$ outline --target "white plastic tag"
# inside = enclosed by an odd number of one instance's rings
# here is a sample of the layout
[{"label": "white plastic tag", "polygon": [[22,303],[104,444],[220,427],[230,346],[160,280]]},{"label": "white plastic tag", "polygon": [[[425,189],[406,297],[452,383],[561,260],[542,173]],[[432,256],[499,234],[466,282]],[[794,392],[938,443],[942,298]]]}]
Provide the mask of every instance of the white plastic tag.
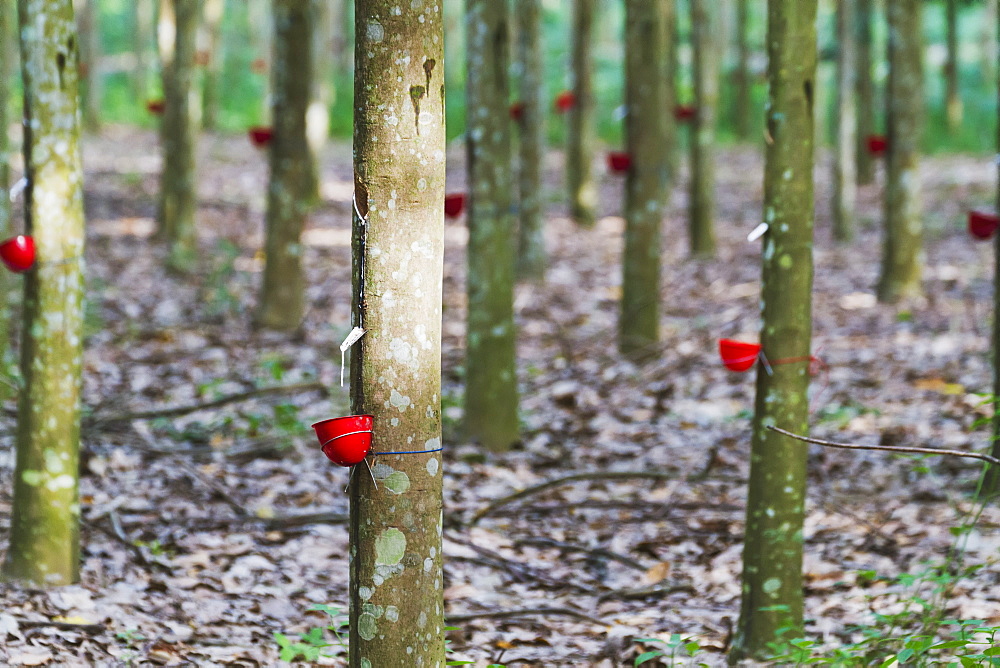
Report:
[{"label": "white plastic tag", "polygon": [[749,233],[747,237],[748,242],[754,242],[766,233],[769,228],[768,223],[762,222]]},{"label": "white plastic tag", "polygon": [[360,327],[354,327],[340,346],[340,349],[342,354],[340,380],[341,387],[344,387],[344,373],[347,350],[359,340],[367,331]]}]

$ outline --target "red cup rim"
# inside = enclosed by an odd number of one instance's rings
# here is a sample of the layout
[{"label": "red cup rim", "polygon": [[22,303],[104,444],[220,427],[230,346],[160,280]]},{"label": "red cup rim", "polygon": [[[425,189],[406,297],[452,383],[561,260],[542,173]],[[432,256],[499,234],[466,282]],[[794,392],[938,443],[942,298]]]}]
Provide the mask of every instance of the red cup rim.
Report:
[{"label": "red cup rim", "polygon": [[329,423],[340,420],[344,420],[354,418],[368,418],[374,421],[374,416],[369,414],[360,414],[358,415],[342,416],[324,419],[319,421],[312,424],[311,427],[315,429],[317,426]]}]

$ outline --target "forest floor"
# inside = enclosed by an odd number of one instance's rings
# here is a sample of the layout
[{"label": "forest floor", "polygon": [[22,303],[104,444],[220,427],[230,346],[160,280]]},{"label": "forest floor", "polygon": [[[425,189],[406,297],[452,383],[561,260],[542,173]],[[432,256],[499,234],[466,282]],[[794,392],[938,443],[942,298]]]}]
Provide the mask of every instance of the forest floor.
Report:
[{"label": "forest floor", "polygon": [[[159,165],[155,134],[113,127],[85,141],[88,279],[81,584],[46,592],[0,585],[0,664],[270,666],[280,663],[275,631],[292,635],[330,623],[316,603],[347,610],[347,471],[330,465],[315,445],[308,423],[346,411],[348,396],[339,386],[339,344],[350,326],[350,146],[332,145],[323,158],[323,201],[305,231],[309,311],[301,333],[285,335],[254,331],[251,322],[260,276],[266,158],[240,137],[206,137],[201,146],[200,272],[184,279],[164,272],[164,251],[152,240]],[[693,261],[686,254],[684,174],[675,189],[663,233],[662,344],[657,361],[640,368],[620,358],[614,345],[620,280],[622,181],[601,171],[601,217],[595,229],[578,229],[568,220],[561,198],[561,155],[547,157],[549,273],[545,285],[519,287],[516,299],[524,444],[506,456],[487,456],[458,438],[464,323],[464,221],[447,222],[444,295],[445,564],[447,614],[488,616],[452,621],[451,658],[534,666],[631,665],[638,654],[675,634],[698,641],[697,662],[721,665],[738,613],[753,374],[729,373],[718,361],[717,338],[757,339],[760,244],[745,240],[762,215],[762,155],[746,146],[718,151],[718,257]],[[989,157],[929,157],[922,165],[926,231],[925,299],[900,307],[876,305],[873,294],[880,258],[880,184],[862,188],[857,239],[839,248],[830,239],[828,166],[825,156],[818,172],[814,347],[829,369],[815,378],[811,434],[840,441],[984,450],[988,444],[982,393],[990,392],[991,246],[972,242],[964,230],[964,210],[993,201],[995,169]],[[864,633],[851,625],[886,629],[885,617],[934,596],[920,573],[950,585],[944,616],[1000,624],[1000,511],[989,507],[963,539],[961,568],[927,570],[945,561],[968,514],[980,466],[967,459],[903,457],[812,447],[805,541],[807,635],[828,645],[857,641]],[[480,514],[493,500],[562,475],[613,471],[664,472],[669,480],[598,479],[561,485]],[[13,422],[7,413],[0,456],[0,523],[9,525]],[[136,413],[201,403],[246,391],[246,400],[157,418]],[[462,146],[450,150],[449,190],[462,190]],[[317,663],[341,666],[345,649],[333,645]],[[257,387],[297,385],[298,391],[253,395]],[[535,609],[499,619],[489,613]]]}]

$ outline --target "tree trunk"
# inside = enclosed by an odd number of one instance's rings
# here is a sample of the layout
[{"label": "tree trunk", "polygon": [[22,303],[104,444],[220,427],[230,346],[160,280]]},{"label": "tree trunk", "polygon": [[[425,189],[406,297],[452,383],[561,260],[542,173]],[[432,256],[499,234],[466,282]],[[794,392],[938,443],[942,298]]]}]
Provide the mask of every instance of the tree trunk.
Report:
[{"label": "tree trunk", "polygon": [[207,130],[217,130],[220,101],[220,86],[224,61],[223,44],[221,37],[221,29],[225,6],[224,0],[204,0],[204,14],[205,48],[207,59],[203,64],[205,73],[203,81],[202,106],[203,110],[203,127]]},{"label": "tree trunk", "polygon": [[663,25],[662,0],[625,0],[625,62],[626,148],[631,162],[626,178],[622,299],[619,323],[619,350],[640,363],[655,357],[655,345],[658,341],[660,261],[660,227],[665,207],[667,164],[664,147],[666,81],[657,69],[649,67],[649,63],[663,63],[666,58],[666,31]]},{"label": "tree trunk", "polygon": [[813,221],[813,94],[816,65],[816,0],[769,0],[767,37],[769,94],[767,128],[771,140],[766,147],[764,220],[770,225],[762,245],[762,350],[773,363],[770,369],[758,363],[747,510],[741,615],[730,659],[761,658],[783,629],[789,629],[787,638],[800,637],[803,610],[802,567],[802,533],[806,487],[807,448],[794,440],[766,429],[771,424],[799,433],[807,432],[811,309]]},{"label": "tree trunk", "polygon": [[302,264],[303,248],[300,240],[311,199],[310,166],[311,158],[306,135],[306,118],[310,100],[312,77],[312,10],[310,0],[273,0],[274,42],[274,57],[272,62],[273,102],[272,114],[274,135],[270,145],[270,181],[267,200],[265,258],[260,308],[256,320],[261,327],[290,331],[298,328],[304,315],[305,283]]},{"label": "tree trunk", "polygon": [[664,3],[665,57],[665,73],[664,77],[666,82],[665,102],[668,118],[665,137],[666,144],[668,177],[672,180],[679,175],[680,169],[683,128],[673,120],[673,112],[679,102],[679,92],[678,88],[680,35],[678,8],[676,0],[668,0]]},{"label": "tree trunk", "polygon": [[867,139],[875,133],[875,118],[874,114],[875,90],[873,75],[873,42],[872,25],[874,17],[874,0],[856,0],[856,71],[857,141],[856,155],[857,167],[857,181],[860,186],[874,182],[876,161],[867,148]]},{"label": "tree trunk", "polygon": [[881,274],[877,296],[881,302],[893,302],[919,293],[922,261],[922,215],[919,190],[918,147],[921,130],[922,104],[922,81],[921,0],[895,0],[888,5],[889,36],[888,129],[888,162],[885,204],[885,233]]},{"label": "tree trunk", "polygon": [[541,167],[546,149],[543,101],[543,64],[541,46],[540,17],[541,11],[540,0],[517,0],[515,13],[518,21],[518,69],[520,73],[519,102],[522,106],[519,119],[520,138],[519,147],[519,222],[518,275],[523,279],[536,282],[544,281],[546,262],[541,175]]},{"label": "tree trunk", "polygon": [[519,439],[515,338],[513,316],[514,252],[516,243],[511,212],[511,159],[508,82],[509,19],[505,3],[492,0],[467,0],[467,142],[468,182],[470,190],[467,293],[468,297],[465,410],[465,434],[491,451],[504,451]]},{"label": "tree trunk", "polygon": [[[193,84],[196,33],[200,8],[199,0],[168,0],[161,5],[161,56],[169,56],[162,64],[165,107],[161,135],[164,156],[161,183],[159,218],[163,237],[169,245],[169,265],[172,269],[183,272],[192,269],[196,255],[196,241],[195,222],[196,196],[195,151],[196,131],[200,124],[200,108]],[[171,32],[170,23],[174,27],[172,49],[164,34]]]},{"label": "tree trunk", "polygon": [[947,54],[944,73],[946,81],[946,115],[949,132],[955,132],[962,123],[963,107],[960,93],[959,70],[958,11],[958,0],[946,0],[946,42]]},{"label": "tree trunk", "polygon": [[[990,451],[993,457],[1000,458],[1000,233],[994,237],[994,286],[993,305],[994,309],[992,337],[993,367],[993,383],[994,389],[993,404],[994,414],[992,420],[993,441]],[[996,497],[1000,492],[1000,467],[989,465],[986,469],[983,485],[980,491],[981,496],[987,498]],[[997,63],[993,73],[997,75],[998,109],[1000,111],[1000,63]],[[993,26],[997,31],[996,38],[996,54],[1000,55],[1000,21]],[[998,173],[997,212],[1000,212],[1000,160],[997,164]],[[997,134],[998,153],[1000,153],[1000,118],[998,117]]]},{"label": "tree trunk", "polygon": [[135,0],[132,4],[133,14],[133,51],[135,59],[133,69],[131,74],[133,94],[138,104],[146,99],[148,87],[150,66],[148,52],[149,46],[152,41],[153,11],[153,5],[151,0]]},{"label": "tree trunk", "polygon": [[78,490],[83,301],[82,260],[84,249],[83,176],[79,147],[77,34],[71,0],[21,0],[19,12],[24,90],[24,156],[29,185],[25,193],[26,232],[34,237],[38,261],[25,275],[21,370],[24,380],[18,411],[17,450],[9,548],[2,570],[4,579],[25,582],[39,587],[70,584],[79,580],[79,511]]},{"label": "tree trunk", "polygon": [[[16,32],[14,28],[16,20],[14,3],[1,3],[0,8],[0,239],[5,239],[11,236],[13,232],[9,191],[11,178],[10,167],[10,153],[11,149],[8,131],[11,123],[11,105],[15,58]],[[0,272],[0,363],[7,364],[11,340],[11,304],[15,279],[7,272]],[[13,388],[7,383],[0,383],[0,402],[9,398],[13,395]]]},{"label": "tree trunk", "polygon": [[593,173],[593,161],[595,145],[595,102],[593,90],[593,73],[592,46],[595,0],[573,0],[572,60],[570,68],[571,88],[575,102],[567,113],[568,126],[566,160],[566,175],[569,199],[570,214],[576,223],[588,227],[594,225],[596,218],[597,191]]},{"label": "tree trunk", "polygon": [[737,6],[736,32],[737,36],[737,64],[735,72],[735,88],[733,110],[734,129],[738,138],[745,141],[750,139],[752,113],[749,111],[753,108],[752,99],[752,78],[749,69],[750,52],[749,35],[750,8],[751,0],[736,0]]},{"label": "tree trunk", "polygon": [[333,52],[334,44],[333,35],[335,22],[340,22],[340,17],[333,14],[334,8],[328,0],[312,0],[313,23],[316,27],[311,30],[313,50],[313,78],[310,89],[310,101],[306,116],[306,135],[308,143],[307,186],[306,196],[310,202],[315,203],[320,199],[320,174],[319,157],[329,138],[330,116],[330,107],[335,97]]},{"label": "tree trunk", "polygon": [[833,212],[833,235],[836,240],[846,242],[852,238],[854,224],[857,181],[857,163],[855,153],[857,149],[857,108],[854,96],[855,88],[855,8],[856,0],[838,0],[837,15],[838,48],[837,71],[837,140],[835,148]]},{"label": "tree trunk", "polygon": [[99,10],[96,0],[75,0],[75,11],[77,15],[79,38],[80,77],[82,81],[82,117],[84,128],[89,132],[100,131],[101,118],[102,78],[100,60],[101,43],[99,17]]},{"label": "tree trunk", "polygon": [[996,0],[986,0],[983,9],[984,15],[981,30],[981,43],[982,47],[980,51],[981,61],[980,69],[983,82],[988,83],[995,81],[998,66],[997,57],[1000,52],[1000,47],[997,43],[996,38],[997,31],[1000,24],[1000,1]]},{"label": "tree trunk", "polygon": [[718,22],[718,7],[713,7],[715,0],[691,0],[692,42],[694,59],[693,68],[696,114],[693,120],[691,148],[691,188],[689,222],[689,230],[692,254],[698,256],[714,256],[716,244],[713,226],[715,189],[714,154],[716,111],[718,100],[718,45],[715,40],[714,29]]},{"label": "tree trunk", "polygon": [[445,168],[443,28],[440,0],[401,4],[396,0],[356,0],[355,146],[355,198],[359,213],[369,221],[354,220],[354,323],[368,332],[352,350],[352,393],[355,413],[374,415],[374,450],[380,454],[372,467],[376,490],[367,471],[355,471],[351,493],[350,622],[350,666],[443,666],[445,661],[442,549],[442,466],[441,447],[441,341]]},{"label": "tree trunk", "polygon": [[273,86],[272,78],[273,74],[273,34],[272,15],[270,9],[271,0],[248,0],[247,8],[251,31],[251,35],[255,48],[255,60],[264,60],[266,71],[261,75],[265,78],[261,98],[261,125],[271,125],[270,111],[272,106],[271,93]]}]

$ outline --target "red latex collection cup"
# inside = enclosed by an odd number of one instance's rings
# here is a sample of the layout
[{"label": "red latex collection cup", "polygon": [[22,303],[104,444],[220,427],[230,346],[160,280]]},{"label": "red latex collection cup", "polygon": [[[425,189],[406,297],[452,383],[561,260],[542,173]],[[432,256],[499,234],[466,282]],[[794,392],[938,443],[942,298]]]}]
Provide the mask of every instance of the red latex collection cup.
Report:
[{"label": "red latex collection cup", "polygon": [[444,199],[444,210],[446,217],[454,219],[461,215],[465,207],[465,203],[466,197],[464,193],[453,193],[451,194],[447,194]]},{"label": "red latex collection cup", "polygon": [[31,268],[35,261],[35,244],[31,236],[19,235],[0,243],[0,258],[8,269],[15,273],[21,273]]},{"label": "red latex collection cup", "polygon": [[271,141],[273,137],[273,131],[271,127],[265,126],[255,126],[248,129],[248,135],[251,142],[256,148],[262,148],[268,145]]},{"label": "red latex collection cup", "polygon": [[975,239],[984,241],[992,238],[1000,225],[1000,218],[996,215],[975,211],[968,212],[968,230],[970,235]]},{"label": "red latex collection cup", "polygon": [[631,163],[630,155],[626,152],[622,151],[610,151],[607,156],[607,164],[609,169],[612,173],[619,174],[625,173],[629,170]]},{"label": "red latex collection cup", "polygon": [[342,467],[350,467],[362,462],[371,451],[372,441],[373,415],[354,415],[323,420],[311,425],[315,431],[323,452],[330,461]]}]

